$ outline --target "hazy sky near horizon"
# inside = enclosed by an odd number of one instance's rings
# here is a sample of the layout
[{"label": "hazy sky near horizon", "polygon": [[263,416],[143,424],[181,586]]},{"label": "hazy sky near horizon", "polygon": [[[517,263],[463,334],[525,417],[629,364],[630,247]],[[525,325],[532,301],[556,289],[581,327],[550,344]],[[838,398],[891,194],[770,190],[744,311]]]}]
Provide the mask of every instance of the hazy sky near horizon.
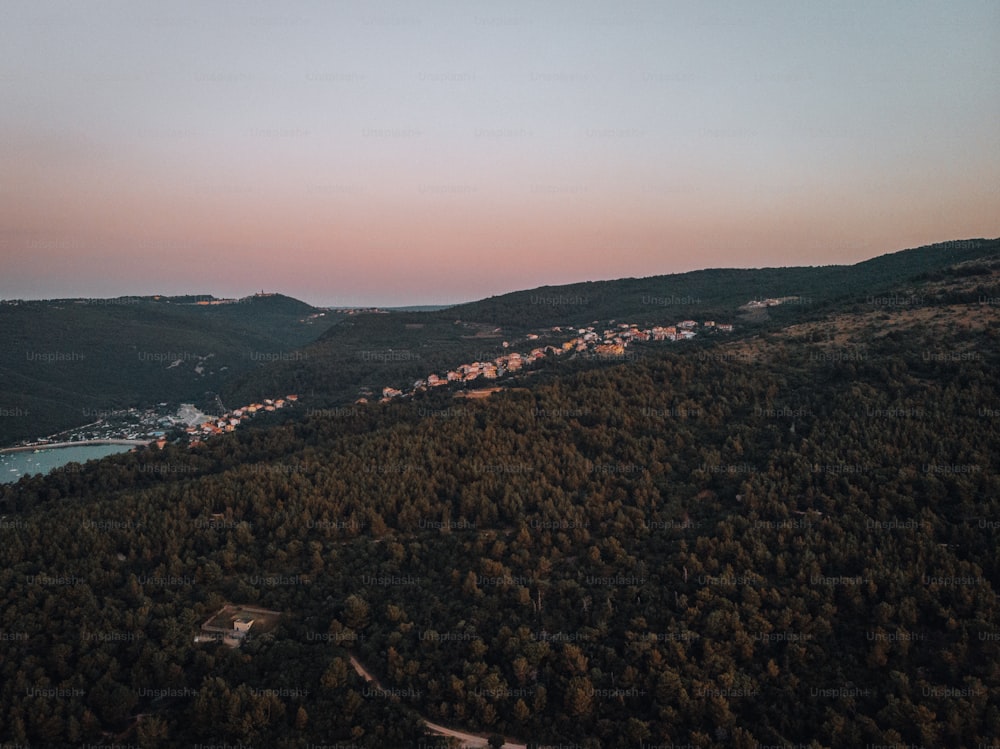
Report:
[{"label": "hazy sky near horizon", "polygon": [[280,291],[315,304],[395,305],[457,302],[545,284],[679,272],[700,268],[845,263],[935,241],[1000,235],[1000,3],[992,2],[453,2],[66,2],[10,0],[0,30],[0,298]]}]

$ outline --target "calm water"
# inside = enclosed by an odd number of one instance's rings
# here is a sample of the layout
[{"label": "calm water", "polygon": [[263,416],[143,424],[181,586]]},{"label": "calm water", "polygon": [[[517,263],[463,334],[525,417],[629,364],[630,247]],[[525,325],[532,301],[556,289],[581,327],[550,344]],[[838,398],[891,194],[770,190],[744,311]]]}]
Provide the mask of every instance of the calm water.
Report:
[{"label": "calm water", "polygon": [[133,445],[111,445],[85,445],[43,450],[39,452],[26,451],[0,454],[0,483],[13,483],[23,475],[29,475],[37,473],[46,473],[72,462],[80,463],[129,450]]}]

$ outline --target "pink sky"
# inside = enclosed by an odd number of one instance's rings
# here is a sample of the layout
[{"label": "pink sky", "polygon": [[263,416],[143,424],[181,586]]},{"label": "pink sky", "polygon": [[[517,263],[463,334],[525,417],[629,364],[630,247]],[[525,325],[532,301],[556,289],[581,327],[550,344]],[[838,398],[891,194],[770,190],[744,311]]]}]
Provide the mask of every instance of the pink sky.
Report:
[{"label": "pink sky", "polygon": [[377,13],[304,1],[282,11],[248,16],[221,7],[164,16],[155,4],[85,9],[74,3],[20,3],[0,35],[0,164],[0,298],[197,293],[240,296],[263,288],[324,305],[452,303],[545,284],[680,272],[701,268],[850,263],[890,251],[946,240],[1000,235],[1000,53],[996,44],[1000,5],[971,3],[872,9],[862,4],[832,10],[777,3],[751,16],[720,5],[633,3],[614,15],[601,2],[546,9],[514,2],[500,15],[485,4],[453,9],[384,4]]}]

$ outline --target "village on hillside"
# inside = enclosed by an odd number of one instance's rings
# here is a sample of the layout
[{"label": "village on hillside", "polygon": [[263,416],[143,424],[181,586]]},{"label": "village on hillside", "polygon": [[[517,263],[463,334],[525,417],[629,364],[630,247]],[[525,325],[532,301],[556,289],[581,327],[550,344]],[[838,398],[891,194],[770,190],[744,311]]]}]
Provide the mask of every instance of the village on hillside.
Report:
[{"label": "village on hillside", "polygon": [[[642,328],[635,324],[621,323],[598,332],[595,326],[579,327],[555,327],[547,332],[573,334],[559,345],[536,346],[525,353],[515,352],[505,353],[488,361],[477,361],[459,365],[441,375],[433,373],[415,381],[411,387],[405,390],[387,386],[382,388],[378,403],[385,403],[397,398],[407,398],[431,388],[443,387],[453,383],[466,383],[478,380],[494,381],[532,365],[548,356],[587,355],[608,359],[623,357],[629,344],[635,342],[684,341],[696,337],[699,323],[693,320],[684,320],[673,325]],[[192,448],[206,438],[233,431],[255,415],[287,408],[298,401],[298,394],[288,394],[284,398],[268,399],[233,409],[220,416],[206,419],[185,429]],[[729,333],[734,331],[733,325],[709,320],[699,324],[702,330]],[[366,390],[354,403],[369,404],[374,396]],[[528,342],[539,341],[540,334],[530,333],[525,337]],[[167,443],[164,436],[154,443],[162,449]],[[510,341],[503,341],[502,348],[510,348]],[[488,394],[500,388],[490,388],[481,393]]]},{"label": "village on hillside", "polygon": [[[376,402],[386,403],[399,398],[407,398],[429,389],[481,380],[492,382],[531,366],[547,357],[564,356],[591,356],[604,359],[625,358],[627,346],[636,342],[684,341],[696,338],[698,330],[731,333],[734,329],[733,324],[708,321],[682,320],[673,325],[642,328],[635,324],[620,323],[600,331],[593,325],[582,327],[559,326],[524,336],[527,344],[538,342],[544,336],[566,334],[571,336],[557,345],[537,345],[524,353],[512,351],[488,360],[460,364],[442,374],[432,373],[417,380],[406,390],[384,386]],[[282,398],[266,399],[228,410],[218,416],[210,416],[186,403],[174,415],[163,411],[168,404],[162,402],[156,409],[94,412],[99,418],[90,424],[44,438],[33,444],[41,446],[55,439],[84,442],[123,438],[139,441],[149,440],[149,445],[162,449],[169,443],[168,431],[182,429],[189,447],[196,447],[207,438],[231,432],[257,415],[289,408],[299,400],[298,394],[287,394]],[[497,391],[499,386],[478,390],[460,390],[455,397],[482,397]],[[366,404],[376,400],[376,394],[365,387],[355,404]],[[503,349],[511,348],[510,341],[502,341]]]},{"label": "village on hillside", "polygon": [[[502,354],[489,361],[476,361],[458,366],[442,375],[434,373],[415,381],[410,389],[404,390],[384,386],[379,403],[386,403],[396,398],[409,397],[420,392],[458,382],[463,383],[479,379],[494,380],[515,372],[551,355],[556,356],[567,354],[590,355],[605,358],[624,357],[627,346],[633,342],[690,340],[696,336],[699,323],[693,320],[684,320],[670,326],[659,326],[643,329],[634,324],[622,323],[599,332],[592,326],[578,328],[557,326],[550,330],[555,333],[573,333],[574,335],[559,346],[549,345],[536,347],[525,353],[514,352]],[[728,333],[733,331],[733,325],[709,320],[700,324],[703,329]],[[363,393],[354,403],[365,404],[370,402],[369,393]],[[529,341],[537,341],[540,335],[532,333],[525,338]],[[505,340],[502,345],[506,350],[511,344]]]},{"label": "village on hillside", "polygon": [[33,447],[38,448],[112,442],[122,440],[140,445],[147,444],[161,449],[165,448],[173,434],[180,430],[187,436],[189,446],[196,446],[205,438],[231,432],[254,416],[287,408],[298,401],[298,394],[288,394],[283,398],[267,399],[224,412],[221,416],[209,416],[190,404],[181,404],[175,412],[167,402],[146,409],[84,410],[84,414],[97,418],[91,423],[31,441],[23,441],[14,447]]},{"label": "village on hillside", "polygon": [[[189,446],[193,447],[200,443],[203,438],[214,436],[233,431],[245,421],[260,413],[272,412],[285,408],[298,401],[298,394],[288,394],[284,398],[270,399],[264,399],[262,403],[255,402],[229,411],[217,417],[212,417],[200,423],[186,427],[185,431],[189,437]],[[162,449],[166,445],[166,438],[160,438],[155,444]]]}]

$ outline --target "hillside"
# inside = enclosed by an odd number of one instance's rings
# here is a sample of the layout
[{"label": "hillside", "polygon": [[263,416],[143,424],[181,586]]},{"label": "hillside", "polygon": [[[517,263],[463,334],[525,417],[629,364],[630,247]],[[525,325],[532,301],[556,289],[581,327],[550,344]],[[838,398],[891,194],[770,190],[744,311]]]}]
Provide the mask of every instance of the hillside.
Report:
[{"label": "hillside", "polygon": [[318,318],[313,307],[282,295],[254,296],[226,304],[210,304],[212,297],[125,297],[117,299],[67,299],[0,304],[0,337],[6,343],[0,350],[0,446],[18,439],[33,438],[94,420],[94,414],[131,406],[144,406],[163,401],[194,401],[214,408],[214,397],[228,381],[282,357],[319,336],[338,317],[330,314]]},{"label": "hillside", "polygon": [[[294,360],[276,362],[233,382],[225,391],[227,399],[237,402],[260,398],[276,389],[306,394],[314,407],[350,403],[366,388],[379,393],[384,386],[403,387],[436,371],[440,373],[463,362],[496,357],[503,349],[503,333],[495,326],[459,321],[446,312],[408,312],[353,314],[327,330],[321,338],[297,351]],[[516,340],[523,344],[523,336],[519,336]]]},{"label": "hillside", "polygon": [[[205,741],[288,747],[334,741],[368,747],[428,745],[416,714],[444,725],[536,743],[607,748],[678,743],[711,748],[798,744],[826,747],[878,745],[979,747],[1000,733],[997,524],[1000,508],[1000,263],[985,261],[955,265],[887,288],[886,299],[714,345],[647,348],[641,360],[617,364],[579,361],[481,401],[458,401],[436,391],[410,401],[322,412],[280,427],[234,433],[192,450],[143,451],[3,488],[1,631],[22,639],[23,655],[0,662],[0,738],[50,746],[108,735],[157,747]],[[276,628],[236,649],[191,641],[200,623],[229,602],[283,612]],[[354,656],[378,677],[374,690],[351,667]]]},{"label": "hillside", "polygon": [[[564,337],[549,335],[552,326],[578,326],[598,322],[622,321],[642,325],[668,325],[687,318],[735,323],[738,335],[770,329],[809,319],[821,319],[840,310],[872,308],[871,298],[956,265],[1000,255],[1000,239],[955,241],[886,254],[851,266],[744,269],[713,269],[673,275],[583,283],[521,291],[432,312],[399,312],[355,315],[328,330],[323,337],[301,350],[297,361],[279,361],[232,382],[226,390],[227,398],[239,403],[281,390],[309,393],[315,406],[342,405],[356,399],[363,388],[406,387],[418,378],[478,359],[492,359],[502,353],[505,339],[516,351],[562,341]],[[785,297],[785,304],[752,310],[744,308],[748,301]],[[525,339],[528,332],[542,336],[536,344]]]},{"label": "hillside", "polygon": [[[11,344],[0,350],[0,445],[92,422],[97,413],[164,402],[193,401],[211,412],[217,408],[219,394],[225,402],[244,403],[285,392],[309,393],[314,408],[352,403],[366,388],[408,387],[416,380],[466,362],[497,357],[505,340],[516,350],[530,348],[527,333],[540,336],[539,345],[561,343],[550,327],[625,320],[642,325],[671,324],[686,318],[736,323],[739,335],[826,316],[840,310],[866,307],[870,298],[908,280],[928,280],[957,264],[975,264],[1000,252],[1000,240],[964,240],[891,253],[851,266],[754,269],[715,269],[675,275],[588,283],[521,291],[443,310],[356,314],[322,312],[281,294],[254,295],[238,300],[218,300],[208,296],[124,298],[104,300],[72,299],[0,304],[0,335]],[[784,297],[782,305],[746,309],[748,300]]]},{"label": "hillside", "polygon": [[800,296],[797,310],[776,309],[771,312],[780,323],[794,315],[815,309],[825,312],[831,305],[860,301],[908,279],[968,260],[997,254],[1000,250],[1000,239],[974,239],[948,242],[889,253],[854,265],[747,269],[709,269],[680,274],[541,287],[537,289],[515,292],[449,308],[448,313],[459,319],[512,326],[537,327],[596,319],[627,319],[639,322],[658,321],[664,317],[678,319],[690,316],[726,319],[750,299]]}]

